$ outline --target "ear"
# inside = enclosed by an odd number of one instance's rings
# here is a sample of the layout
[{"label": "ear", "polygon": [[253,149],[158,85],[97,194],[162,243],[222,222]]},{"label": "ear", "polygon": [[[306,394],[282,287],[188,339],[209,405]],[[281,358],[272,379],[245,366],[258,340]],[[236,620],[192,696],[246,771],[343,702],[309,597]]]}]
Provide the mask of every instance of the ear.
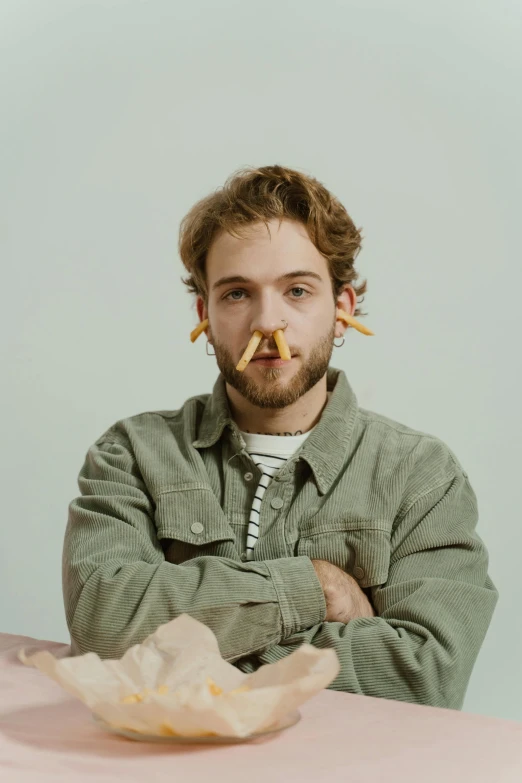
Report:
[{"label": "ear", "polygon": [[200,296],[198,296],[196,302],[196,307],[198,315],[200,322],[206,319],[208,315],[203,298]]},{"label": "ear", "polygon": [[[208,311],[204,301],[202,297],[198,295],[196,302],[196,307],[198,315],[200,322],[201,322],[208,318]],[[208,339],[209,337],[209,326],[205,331]]]},{"label": "ear", "polygon": [[[348,313],[349,315],[353,315],[357,305],[357,296],[355,291],[352,286],[348,285],[338,294],[336,301],[336,308],[341,309]],[[337,320],[335,330],[335,337],[341,337],[349,326],[344,322]]]}]

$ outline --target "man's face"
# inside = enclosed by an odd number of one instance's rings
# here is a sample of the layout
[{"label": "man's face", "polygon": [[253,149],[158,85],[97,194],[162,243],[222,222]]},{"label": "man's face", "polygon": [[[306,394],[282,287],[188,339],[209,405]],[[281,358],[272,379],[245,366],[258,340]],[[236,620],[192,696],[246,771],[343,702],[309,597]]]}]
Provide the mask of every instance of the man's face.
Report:
[{"label": "man's face", "polygon": [[[327,262],[310,240],[304,226],[298,222],[284,219],[280,226],[277,220],[270,221],[271,239],[263,222],[250,226],[248,238],[240,239],[223,232],[215,239],[207,255],[206,271],[208,291],[208,308],[198,299],[198,312],[202,318],[209,318],[208,336],[215,349],[217,364],[227,383],[252,404],[262,408],[283,408],[293,403],[318,383],[327,371],[332,352],[336,326],[335,305]],[[289,323],[284,333],[293,358],[279,367],[269,367],[258,363],[255,357],[267,351],[278,351],[272,332],[284,327],[283,319]],[[264,335],[252,359],[242,373],[235,369],[255,329]],[[345,309],[351,310],[349,297]],[[231,279],[242,276],[245,280]]]}]

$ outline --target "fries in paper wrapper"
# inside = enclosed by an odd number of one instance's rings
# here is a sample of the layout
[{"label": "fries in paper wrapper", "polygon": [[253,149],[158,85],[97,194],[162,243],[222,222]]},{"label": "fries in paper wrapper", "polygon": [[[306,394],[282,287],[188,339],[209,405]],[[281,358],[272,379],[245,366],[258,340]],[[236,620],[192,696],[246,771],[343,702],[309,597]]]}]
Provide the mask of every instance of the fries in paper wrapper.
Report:
[{"label": "fries in paper wrapper", "polygon": [[27,657],[22,647],[18,658],[27,665],[36,667],[60,684],[67,692],[78,698],[109,726],[150,735],[191,737],[222,736],[243,738],[271,727],[333,681],[341,668],[333,649],[320,650],[306,643],[278,663],[261,666],[254,674],[245,674],[221,657],[216,637],[208,627],[188,615],[184,614],[161,626],[142,643],[131,647],[120,660],[101,659],[94,653],[57,659],[49,651],[41,651]]}]

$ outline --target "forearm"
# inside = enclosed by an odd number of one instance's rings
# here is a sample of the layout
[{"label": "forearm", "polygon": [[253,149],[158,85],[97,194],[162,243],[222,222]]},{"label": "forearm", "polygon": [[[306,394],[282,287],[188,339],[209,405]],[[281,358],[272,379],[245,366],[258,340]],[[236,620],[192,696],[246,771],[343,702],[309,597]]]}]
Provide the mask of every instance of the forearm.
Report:
[{"label": "forearm", "polygon": [[470,676],[498,599],[498,593],[488,574],[488,554],[484,544],[476,533],[477,513],[476,498],[466,476],[460,471],[454,476],[414,500],[395,523],[390,544],[392,554],[386,584],[370,588],[375,617],[356,618],[346,623],[322,622],[282,640],[271,648],[236,664],[247,669],[272,662],[290,653],[304,642],[335,649],[340,662],[340,673],[330,688],[372,696],[442,707],[459,709],[462,705]]},{"label": "forearm", "polygon": [[489,624],[499,595],[488,577],[484,587],[435,579],[419,580],[404,587],[398,586],[375,591],[377,605],[390,604],[380,617],[354,619],[348,623],[324,622],[288,638],[266,650],[237,662],[236,666],[246,672],[255,670],[262,665],[274,662],[290,654],[304,642],[323,648],[334,648],[341,664],[340,673],[328,688],[343,691],[428,705],[457,709],[461,708],[472,669]]},{"label": "forearm", "polygon": [[[214,557],[197,558],[184,565],[176,565],[166,562],[123,562],[111,557],[109,561],[94,568],[75,600],[73,590],[63,589],[75,655],[92,651],[104,658],[119,658],[131,646],[141,642],[159,626],[186,612],[212,629],[217,638],[222,656],[228,660],[234,660],[255,650],[264,649],[324,617],[324,607],[319,585],[313,582],[313,570],[308,558],[288,558],[256,564],[245,564]],[[69,580],[73,578],[72,570],[68,569]]]},{"label": "forearm", "polygon": [[155,527],[153,504],[128,448],[120,443],[100,440],[90,448],[79,476],[79,484],[82,494],[70,503],[62,557],[62,584],[67,623],[70,632],[73,655],[96,651],[102,658],[120,658],[131,645],[140,643],[158,627],[186,612],[212,629],[217,637],[222,656],[230,661],[256,650],[261,650],[323,620],[326,615],[324,598],[311,561],[306,557],[289,557],[270,561],[246,563],[226,557],[197,557],[180,564],[167,562]]},{"label": "forearm", "polygon": [[286,638],[271,648],[236,664],[246,670],[275,660],[289,654],[303,642],[335,649],[341,665],[339,674],[330,688],[377,697],[457,709],[461,708],[472,670],[491,620],[498,598],[498,593],[488,574],[488,553],[476,530],[478,515],[476,497],[467,476],[453,460],[449,460],[449,473],[442,477],[434,476],[432,487],[407,502],[394,522],[390,543],[391,558],[386,584],[370,588],[375,617],[357,618],[345,623],[322,621],[309,629]]}]

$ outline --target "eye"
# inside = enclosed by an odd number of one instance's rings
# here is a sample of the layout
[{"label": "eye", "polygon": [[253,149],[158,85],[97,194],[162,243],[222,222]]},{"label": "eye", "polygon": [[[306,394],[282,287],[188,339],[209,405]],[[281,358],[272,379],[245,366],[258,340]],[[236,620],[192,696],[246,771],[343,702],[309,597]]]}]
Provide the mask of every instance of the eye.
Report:
[{"label": "eye", "polygon": [[[241,301],[245,292],[244,290],[240,289],[235,289],[226,294],[223,298],[224,300],[237,301]],[[300,292],[300,295],[292,296],[292,298],[297,299],[303,299],[311,295],[309,291],[301,287],[294,287],[289,291],[296,292]]]}]

